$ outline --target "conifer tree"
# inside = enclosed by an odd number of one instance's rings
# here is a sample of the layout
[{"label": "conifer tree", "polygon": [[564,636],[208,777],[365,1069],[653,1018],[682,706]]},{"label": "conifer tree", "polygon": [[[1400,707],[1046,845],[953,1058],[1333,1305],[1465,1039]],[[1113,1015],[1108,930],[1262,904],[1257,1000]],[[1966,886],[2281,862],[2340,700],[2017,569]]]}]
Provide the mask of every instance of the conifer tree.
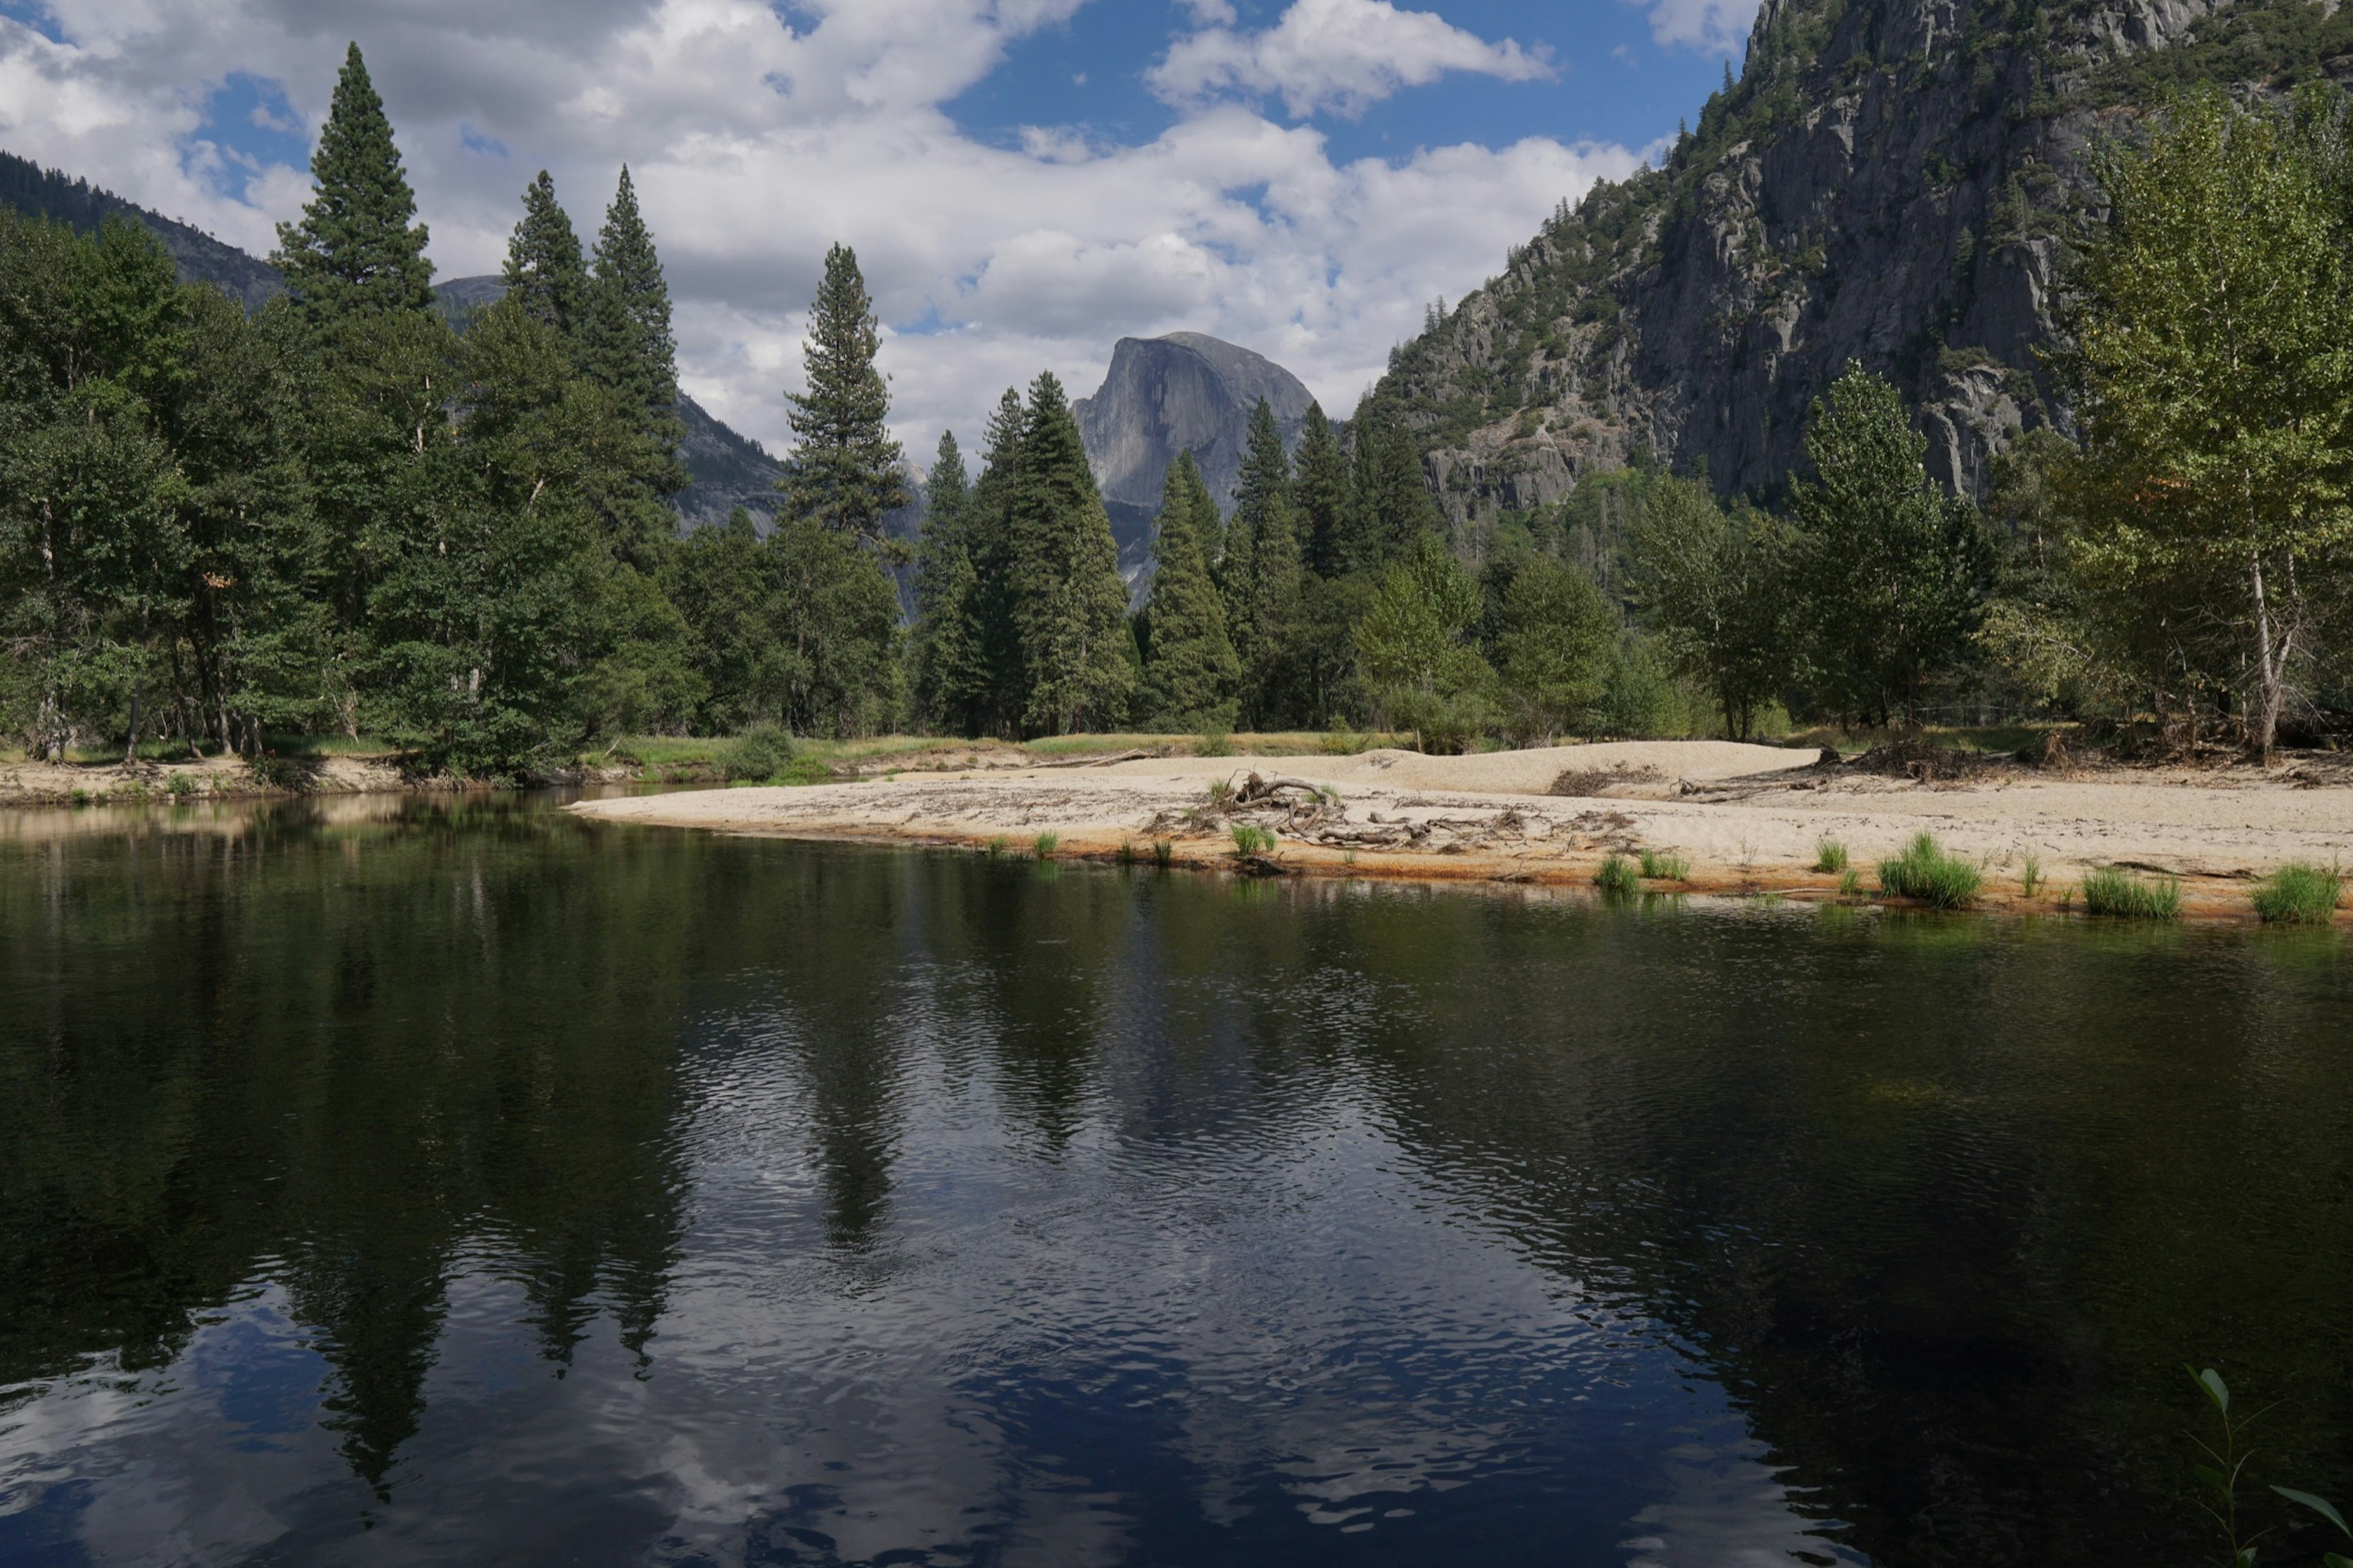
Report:
[{"label": "conifer tree", "polygon": [[595,244],[594,270],[581,336],[582,368],[594,378],[622,394],[626,403],[661,421],[670,420],[677,395],[674,339],[665,277],[650,233],[643,220],[628,168],[622,167],[615,196]]},{"label": "conifer tree", "polygon": [[1216,507],[1188,451],[1173,462],[1167,471],[1154,544],[1156,569],[1143,624],[1145,644],[1141,705],[1147,721],[1172,731],[1232,725],[1241,669],[1228,633],[1223,606],[1201,554],[1200,531],[1217,518]]},{"label": "conifer tree", "polygon": [[1345,556],[1347,569],[1379,571],[1414,547],[1422,534],[1442,531],[1443,520],[1427,482],[1412,437],[1389,410],[1376,407],[1361,411],[1353,432],[1352,470],[1353,514]]},{"label": "conifer tree", "polygon": [[887,434],[888,384],[873,363],[879,347],[878,323],[852,249],[837,243],[828,253],[823,281],[813,308],[805,360],[807,390],[786,395],[794,409],[789,420],[797,438],[779,482],[792,513],[869,542],[879,540],[885,512],[908,502],[901,473],[902,447]]},{"label": "conifer tree", "polygon": [[279,226],[280,248],[270,258],[283,275],[297,309],[314,324],[322,325],[356,316],[432,308],[431,264],[423,255],[428,231],[415,220],[416,205],[380,97],[373,87],[356,42],[349,47],[311,166],[317,187],[299,223]]},{"label": "conifer tree", "polygon": [[1304,566],[1317,575],[1327,579],[1341,576],[1347,568],[1343,557],[1349,504],[1346,461],[1321,405],[1312,403],[1305,417],[1293,484],[1293,509]]},{"label": "conifer tree", "polygon": [[1116,546],[1081,441],[1078,426],[1058,379],[1045,372],[1034,381],[1008,500],[1015,626],[1019,636],[1028,681],[1020,722],[1032,732],[1067,734],[1123,719],[1134,676],[1127,656],[1126,587],[1118,572]]},{"label": "conifer tree", "polygon": [[968,698],[986,684],[978,626],[971,596],[977,583],[962,530],[971,492],[961,452],[952,431],[944,430],[925,490],[926,506],[916,561],[914,619],[910,641],[912,688],[917,717],[928,725],[962,729]]},{"label": "conifer tree", "polygon": [[1009,500],[1029,416],[1018,391],[1008,387],[987,422],[983,469],[965,503],[960,532],[973,576],[964,594],[965,619],[975,651],[971,684],[956,697],[965,733],[1016,734],[1026,702],[1027,668],[1016,617],[1012,585],[1016,568]]},{"label": "conifer tree", "polygon": [[569,340],[583,324],[589,280],[579,241],[567,216],[556,198],[550,174],[543,169],[523,195],[524,213],[512,233],[501,277],[509,293],[526,315]]}]

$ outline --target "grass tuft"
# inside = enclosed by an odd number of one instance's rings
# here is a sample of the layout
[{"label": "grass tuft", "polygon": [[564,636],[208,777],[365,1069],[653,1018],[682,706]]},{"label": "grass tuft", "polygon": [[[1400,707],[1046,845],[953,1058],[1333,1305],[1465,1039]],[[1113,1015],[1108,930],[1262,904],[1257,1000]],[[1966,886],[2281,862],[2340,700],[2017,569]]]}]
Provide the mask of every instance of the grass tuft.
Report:
[{"label": "grass tuft", "polygon": [[1634,864],[1621,855],[1613,852],[1603,859],[1594,880],[1606,895],[1631,895],[1639,890],[1640,881]]},{"label": "grass tuft", "polygon": [[1851,899],[1860,896],[1862,889],[1861,872],[1857,869],[1850,867],[1841,873],[1838,886],[1838,891],[1841,897]]},{"label": "grass tuft", "polygon": [[1152,847],[1152,858],[1155,868],[1166,870],[1174,865],[1174,840],[1166,837],[1154,840]]},{"label": "grass tuft", "polygon": [[1849,868],[1850,858],[1847,847],[1839,841],[1823,837],[1817,845],[1817,858],[1814,868],[1817,872],[1826,874],[1844,872]]},{"label": "grass tuft", "polygon": [[985,857],[991,859],[1000,858],[1010,851],[1011,840],[1008,836],[998,835],[986,840],[982,847],[982,852]]},{"label": "grass tuft", "polygon": [[1915,900],[1939,909],[1963,908],[1975,900],[1982,881],[1978,868],[1965,860],[1944,854],[1930,833],[1917,835],[1898,857],[1881,861],[1877,869],[1882,894]]},{"label": "grass tuft", "polygon": [[1666,854],[1649,848],[1639,850],[1641,877],[1651,879],[1683,881],[1689,879],[1690,867],[1688,860],[1681,857]]},{"label": "grass tuft", "polygon": [[1275,845],[1275,837],[1270,830],[1250,823],[1235,823],[1230,829],[1237,857],[1248,858],[1271,852]]},{"label": "grass tuft", "polygon": [[1059,844],[1059,835],[1051,830],[1039,834],[1033,843],[1033,850],[1036,860],[1045,861],[1052,857]]},{"label": "grass tuft", "polygon": [[2034,898],[2042,882],[2042,867],[2038,857],[2031,852],[2023,855],[2021,875],[2021,888],[2024,898]]},{"label": "grass tuft", "polygon": [[1131,868],[1135,865],[1138,858],[1136,848],[1132,841],[1123,841],[1115,853],[1116,863],[1124,868]]},{"label": "grass tuft", "polygon": [[2180,885],[2178,878],[2160,878],[2151,881],[2116,867],[2087,871],[2080,889],[2084,908],[2089,914],[2147,920],[2172,920],[2179,917],[2180,909]]},{"label": "grass tuft", "polygon": [[2295,862],[2281,867],[2259,882],[2253,895],[2253,905],[2260,918],[2268,923],[2327,924],[2332,919],[2340,899],[2343,882],[2337,870],[2303,862]]}]

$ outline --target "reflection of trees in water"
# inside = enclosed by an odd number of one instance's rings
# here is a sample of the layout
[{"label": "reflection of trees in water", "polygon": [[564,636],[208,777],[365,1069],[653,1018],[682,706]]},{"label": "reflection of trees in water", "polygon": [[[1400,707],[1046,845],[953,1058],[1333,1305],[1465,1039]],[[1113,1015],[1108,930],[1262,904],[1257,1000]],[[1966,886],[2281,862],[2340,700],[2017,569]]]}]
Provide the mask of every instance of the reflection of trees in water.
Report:
[{"label": "reflection of trees in water", "polygon": [[107,1349],[132,1366],[166,1362],[185,1344],[191,1316],[280,1258],[295,1310],[336,1372],[325,1407],[356,1472],[380,1489],[396,1448],[417,1430],[453,1256],[470,1239],[486,1240],[522,1283],[547,1355],[563,1362],[600,1310],[614,1316],[626,1346],[643,1351],[679,1247],[677,990],[708,946],[723,963],[735,913],[697,897],[694,841],[646,836],[600,843],[596,875],[581,874],[588,837],[565,823],[492,816],[487,830],[457,837],[364,826],[339,833],[269,818],[247,836],[150,835],[134,863],[121,839],[42,845],[0,881],[0,983],[13,1005],[0,1052],[0,1381],[61,1373]]}]

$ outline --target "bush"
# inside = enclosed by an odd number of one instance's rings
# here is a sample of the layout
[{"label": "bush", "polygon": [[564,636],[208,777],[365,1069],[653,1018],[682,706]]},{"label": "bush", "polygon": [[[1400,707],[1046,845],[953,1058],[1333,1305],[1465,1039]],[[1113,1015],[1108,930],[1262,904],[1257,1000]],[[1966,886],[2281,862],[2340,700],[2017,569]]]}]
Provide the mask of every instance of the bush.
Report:
[{"label": "bush", "polygon": [[2092,870],[2084,877],[2081,892],[2087,913],[2133,919],[2170,920],[2179,917],[2180,906],[2180,885],[2178,878],[2163,878],[2151,881],[2121,868],[2110,868]]},{"label": "bush", "polygon": [[167,793],[175,799],[181,799],[196,793],[198,786],[195,780],[188,773],[179,773],[170,775],[166,784]]},{"label": "bush", "polygon": [[1978,868],[1965,860],[1943,854],[1931,835],[1924,832],[1914,838],[1899,857],[1879,862],[1880,891],[1884,895],[1915,900],[1940,909],[1962,908],[1975,900],[1982,881]]},{"label": "bush", "polygon": [[1848,869],[1850,862],[1849,851],[1841,842],[1826,838],[1817,841],[1817,859],[1814,868],[1817,872],[1828,874],[1843,872]]},{"label": "bush", "polygon": [[1271,852],[1276,844],[1274,835],[1266,828],[1250,823],[1238,823],[1231,826],[1230,832],[1236,847],[1235,853],[1238,857],[1248,858]]},{"label": "bush", "polygon": [[1603,859],[1594,880],[1605,894],[1616,896],[1630,895],[1639,890],[1640,883],[1634,865],[1623,856],[1613,852]]},{"label": "bush", "polygon": [[720,760],[722,772],[729,781],[767,781],[783,773],[794,759],[795,750],[791,736],[782,726],[767,721],[746,727],[730,744]]},{"label": "bush", "polygon": [[2280,868],[2259,883],[2253,895],[2253,905],[2260,918],[2266,922],[2327,924],[2332,920],[2341,894],[2341,878],[2337,871],[2296,861]]},{"label": "bush", "polygon": [[1688,860],[1679,856],[1664,854],[1650,848],[1643,848],[1639,853],[1641,874],[1644,879],[1680,881],[1688,880],[1690,868]]},{"label": "bush", "polygon": [[1033,843],[1033,850],[1036,860],[1043,861],[1051,858],[1059,844],[1059,835],[1051,830],[1038,835]]}]

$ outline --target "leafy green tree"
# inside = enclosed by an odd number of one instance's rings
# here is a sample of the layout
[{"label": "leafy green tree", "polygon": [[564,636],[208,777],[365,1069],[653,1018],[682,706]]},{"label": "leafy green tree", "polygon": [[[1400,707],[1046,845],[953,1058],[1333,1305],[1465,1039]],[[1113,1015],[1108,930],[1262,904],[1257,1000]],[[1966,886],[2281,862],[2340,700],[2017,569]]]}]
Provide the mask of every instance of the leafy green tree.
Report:
[{"label": "leafy green tree", "polygon": [[1386,726],[1416,730],[1424,744],[1461,745],[1484,719],[1483,692],[1493,675],[1472,640],[1482,605],[1478,583],[1433,534],[1426,531],[1411,543],[1380,578],[1353,634],[1359,661],[1378,720]]},{"label": "leafy green tree", "polygon": [[1116,547],[1071,410],[1058,379],[1045,372],[1033,383],[1006,503],[1011,560],[1010,595],[1027,682],[1019,721],[1031,733],[1062,734],[1123,721],[1134,678],[1127,654],[1126,587],[1118,572]]},{"label": "leafy green tree", "polygon": [[431,266],[423,254],[428,231],[415,220],[416,205],[386,116],[355,42],[349,47],[311,165],[316,189],[299,223],[279,226],[279,249],[270,259],[283,275],[298,310],[315,326],[330,325],[353,316],[431,310]]},{"label": "leafy green tree", "polygon": [[2143,153],[2109,149],[2097,166],[2111,218],[2087,243],[2074,277],[2065,377],[2075,395],[2083,453],[2064,486],[2084,525],[2074,552],[2100,605],[2140,623],[2123,641],[2148,653],[2170,645],[2188,667],[2151,683],[2192,702],[2201,683],[2236,690],[2246,740],[2269,752],[2311,637],[2316,600],[2342,579],[2353,527],[2353,353],[2346,214],[2308,140],[2286,116],[2238,107],[2218,90],[2179,101]]},{"label": "leafy green tree", "polygon": [[813,309],[805,359],[807,391],[787,395],[796,440],[779,483],[791,513],[871,542],[879,541],[885,512],[907,503],[900,446],[887,434],[888,384],[874,363],[879,345],[879,326],[852,249],[838,244],[828,251],[823,279]]},{"label": "leafy green tree", "polygon": [[1977,511],[1967,500],[1944,496],[1928,479],[1922,461],[1926,441],[1908,426],[1898,394],[1882,378],[1852,363],[1814,408],[1805,444],[1815,478],[1792,482],[1792,504],[1799,527],[1817,676],[1833,710],[1883,724],[1895,712],[1915,723],[1932,682],[1955,671],[1973,645],[1990,564]]},{"label": "leafy green tree", "polygon": [[1491,649],[1508,730],[1521,740],[1547,742],[1593,708],[1604,691],[1620,634],[1620,617],[1587,573],[1544,555],[1523,556],[1507,574],[1497,605]]},{"label": "leafy green tree", "polygon": [[1800,623],[1792,613],[1791,549],[1786,528],[1760,513],[1727,511],[1704,482],[1662,476],[1648,488],[1630,532],[1638,598],[1666,641],[1667,651],[1679,672],[1702,684],[1717,700],[1729,738],[1748,740],[1758,710],[1796,677]]},{"label": "leafy green tree", "polygon": [[557,201],[550,174],[543,169],[523,194],[524,212],[512,232],[501,276],[509,297],[515,300],[524,313],[568,341],[584,324],[590,281],[581,246],[567,215]]},{"label": "leafy green tree", "polygon": [[1169,465],[1155,532],[1155,572],[1142,628],[1145,647],[1140,706],[1145,721],[1173,731],[1232,726],[1242,670],[1228,634],[1223,605],[1204,560],[1200,542],[1205,528],[1218,522],[1217,509],[1188,452]]},{"label": "leafy green tree", "polygon": [[886,731],[897,716],[902,663],[898,648],[900,608],[895,587],[856,536],[828,528],[814,517],[797,517],[781,523],[766,544],[776,591],[774,614],[783,633],[785,692],[781,721],[796,732],[850,737]]},{"label": "leafy green tree", "polygon": [[702,734],[733,734],[761,720],[781,722],[788,704],[791,660],[782,643],[768,557],[749,512],[738,506],[723,526],[700,529],[686,538],[664,565],[663,592],[688,626],[684,661],[699,684],[698,699],[691,715],[694,730]]},{"label": "leafy green tree", "polygon": [[1296,457],[1296,473],[1293,491],[1293,509],[1305,567],[1321,578],[1334,578],[1344,574],[1351,500],[1346,458],[1319,404],[1310,404]]}]

